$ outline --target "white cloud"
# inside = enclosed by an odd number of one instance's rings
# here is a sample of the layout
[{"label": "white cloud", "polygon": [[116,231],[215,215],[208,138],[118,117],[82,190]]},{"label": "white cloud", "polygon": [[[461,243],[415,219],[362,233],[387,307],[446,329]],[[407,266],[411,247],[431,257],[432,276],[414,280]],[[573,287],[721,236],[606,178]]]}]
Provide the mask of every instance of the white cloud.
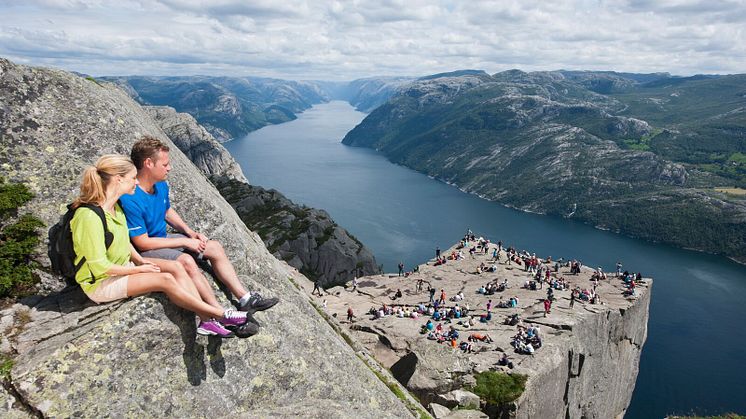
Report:
[{"label": "white cloud", "polygon": [[377,75],[421,75],[466,68],[481,68],[491,73],[512,68],[527,70],[580,69],[643,72],[667,71],[677,74],[746,72],[746,0],[673,1],[633,0],[626,1],[590,0],[551,2],[536,0],[493,1],[359,0],[320,2],[305,0],[274,1],[206,0],[111,1],[101,0],[36,0],[24,2],[0,2],[0,55],[23,63],[49,65],[96,75],[131,74],[183,75],[187,74],[246,75],[318,79],[348,79]]}]

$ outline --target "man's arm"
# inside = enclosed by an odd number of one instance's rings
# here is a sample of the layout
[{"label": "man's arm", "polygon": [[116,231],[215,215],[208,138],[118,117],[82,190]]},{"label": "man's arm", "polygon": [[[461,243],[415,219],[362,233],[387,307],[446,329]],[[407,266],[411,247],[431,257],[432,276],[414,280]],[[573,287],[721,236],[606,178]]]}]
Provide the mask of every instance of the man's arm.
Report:
[{"label": "man's arm", "polygon": [[203,251],[205,249],[199,250],[201,242],[197,239],[185,238],[171,238],[149,237],[147,233],[129,238],[136,248],[143,252],[156,249],[167,248],[187,248],[194,251],[199,252]]}]

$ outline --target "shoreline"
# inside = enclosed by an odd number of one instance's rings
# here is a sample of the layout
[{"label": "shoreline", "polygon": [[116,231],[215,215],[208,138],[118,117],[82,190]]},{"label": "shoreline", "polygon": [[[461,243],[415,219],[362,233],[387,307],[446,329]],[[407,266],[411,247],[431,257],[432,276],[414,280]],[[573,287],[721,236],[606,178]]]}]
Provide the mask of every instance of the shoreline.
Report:
[{"label": "shoreline", "polygon": [[[374,150],[393,164],[403,167],[426,176],[429,178],[453,187],[463,193],[475,196],[480,199],[496,204],[509,209],[529,214],[542,216],[556,219],[573,220],[572,216],[565,216],[548,214],[544,212],[528,210],[495,200],[476,192],[471,192],[463,188],[457,184],[417,170],[405,165],[391,161],[387,156],[377,149],[361,146],[350,146],[342,144],[349,147],[368,148]],[[623,237],[644,241],[648,243],[659,245],[669,246],[674,249],[692,251],[708,255],[726,258],[742,266],[746,266],[746,256],[743,257],[743,261],[737,259],[737,256],[732,256],[710,252],[706,250],[681,246],[671,243],[633,235],[619,230],[613,230],[579,218],[574,218],[575,221],[589,226],[595,229],[608,232],[619,235]]]}]

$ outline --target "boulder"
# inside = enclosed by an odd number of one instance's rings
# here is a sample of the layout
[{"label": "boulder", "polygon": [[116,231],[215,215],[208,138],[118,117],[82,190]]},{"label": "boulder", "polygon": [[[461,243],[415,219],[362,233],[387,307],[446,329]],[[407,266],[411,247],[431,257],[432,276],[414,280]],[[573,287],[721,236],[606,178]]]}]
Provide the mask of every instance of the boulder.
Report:
[{"label": "boulder", "polygon": [[463,362],[459,359],[452,356],[450,352],[437,345],[420,345],[413,348],[408,354],[403,356],[400,360],[391,366],[391,371],[395,378],[405,386],[424,403],[439,400],[438,395],[465,386],[464,380],[471,372],[471,363]]},{"label": "boulder", "polygon": [[452,408],[459,407],[459,408],[476,409],[480,409],[480,397],[473,393],[468,391],[459,389],[460,390],[454,390],[444,394],[436,396],[436,399],[439,404]]},{"label": "boulder", "polygon": [[429,409],[435,419],[442,419],[448,417],[452,412],[446,407],[436,403],[429,403]]},{"label": "boulder", "polygon": [[[352,350],[330,327],[292,284],[298,274],[269,253],[259,237],[247,229],[233,210],[199,170],[174,146],[171,154],[173,169],[170,180],[172,203],[190,225],[222,243],[246,288],[281,297],[279,305],[255,316],[263,326],[259,334],[249,339],[221,340],[195,336],[195,316],[171,304],[163,295],[154,294],[101,305],[92,304],[77,287],[66,288],[61,280],[55,293],[27,299],[10,309],[14,323],[5,337],[9,340],[14,363],[6,384],[20,398],[19,402],[49,417],[157,416],[194,417],[258,416],[263,417],[412,417],[408,409],[354,354]],[[142,108],[118,88],[61,71],[22,66],[0,59],[0,166],[9,181],[26,183],[36,196],[22,211],[30,211],[49,226],[58,221],[64,206],[76,196],[82,170],[104,153],[128,153],[133,142],[144,133],[172,144],[156,122]],[[49,265],[41,250],[36,258],[44,270]],[[226,296],[218,292],[219,300],[228,307]]]}]

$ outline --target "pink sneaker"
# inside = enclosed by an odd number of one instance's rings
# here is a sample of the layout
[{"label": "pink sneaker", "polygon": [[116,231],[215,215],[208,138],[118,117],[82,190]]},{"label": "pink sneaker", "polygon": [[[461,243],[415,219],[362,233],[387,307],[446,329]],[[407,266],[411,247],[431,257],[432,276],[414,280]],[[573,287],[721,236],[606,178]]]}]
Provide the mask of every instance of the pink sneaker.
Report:
[{"label": "pink sneaker", "polygon": [[219,322],[215,320],[211,320],[207,321],[201,321],[197,329],[197,334],[201,335],[210,336],[217,336],[223,338],[232,338],[236,336],[233,333],[225,328]]}]

